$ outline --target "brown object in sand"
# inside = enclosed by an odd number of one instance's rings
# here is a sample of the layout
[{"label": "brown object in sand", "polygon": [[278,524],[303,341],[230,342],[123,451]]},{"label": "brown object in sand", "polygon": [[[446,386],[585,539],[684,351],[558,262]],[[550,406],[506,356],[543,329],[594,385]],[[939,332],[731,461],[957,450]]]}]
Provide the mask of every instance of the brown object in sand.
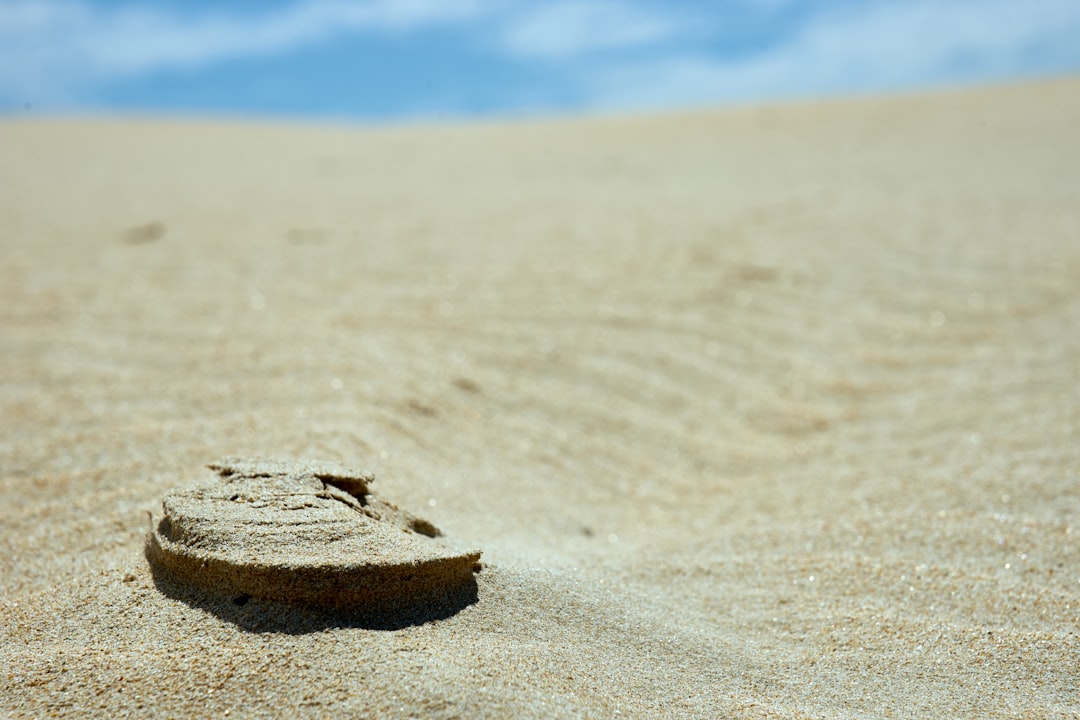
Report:
[{"label": "brown object in sand", "polygon": [[165,494],[160,517],[154,517],[146,545],[150,562],[182,579],[221,594],[319,607],[382,610],[439,596],[471,582],[481,553],[476,550],[460,550],[439,539],[440,530],[370,493],[371,475],[331,463],[226,458],[207,466],[217,474],[213,478]]}]

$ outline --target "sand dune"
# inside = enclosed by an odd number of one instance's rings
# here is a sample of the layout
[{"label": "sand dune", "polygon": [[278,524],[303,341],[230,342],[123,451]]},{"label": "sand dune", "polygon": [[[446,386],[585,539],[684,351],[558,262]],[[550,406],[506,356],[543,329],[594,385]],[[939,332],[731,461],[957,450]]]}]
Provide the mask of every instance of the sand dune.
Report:
[{"label": "sand dune", "polygon": [[[641,117],[404,128],[291,127],[238,123],[76,120],[0,123],[0,499],[0,710],[13,716],[212,717],[1080,717],[1080,80],[1068,80],[919,96]],[[379,495],[434,522],[451,538],[484,551],[474,597],[449,611],[387,625],[253,600],[245,604],[154,576],[144,556],[149,511],[221,455],[326,459],[373,470]]]}]

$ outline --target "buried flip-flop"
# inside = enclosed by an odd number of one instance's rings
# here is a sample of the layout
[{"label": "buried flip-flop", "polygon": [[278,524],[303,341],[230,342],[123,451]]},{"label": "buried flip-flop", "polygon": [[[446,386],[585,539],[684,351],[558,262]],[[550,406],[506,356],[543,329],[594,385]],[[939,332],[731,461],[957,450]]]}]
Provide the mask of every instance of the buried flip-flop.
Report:
[{"label": "buried flip-flop", "polygon": [[166,493],[147,540],[147,556],[151,563],[184,581],[225,596],[252,598],[320,608],[373,611],[387,610],[450,593],[471,582],[479,566],[480,550],[456,548],[432,525],[371,494],[372,475],[325,462],[256,460],[228,457],[208,466],[215,474],[204,481]]}]

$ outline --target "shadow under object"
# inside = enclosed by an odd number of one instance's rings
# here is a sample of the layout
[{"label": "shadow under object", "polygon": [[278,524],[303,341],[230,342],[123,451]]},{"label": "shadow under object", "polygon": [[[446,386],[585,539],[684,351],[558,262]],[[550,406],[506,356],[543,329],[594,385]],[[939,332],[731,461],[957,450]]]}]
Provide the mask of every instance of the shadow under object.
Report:
[{"label": "shadow under object", "polygon": [[190,583],[151,560],[150,565],[155,587],[165,596],[184,603],[190,607],[209,612],[247,632],[299,635],[335,628],[355,628],[384,631],[393,631],[449,618],[478,601],[478,588],[475,576],[453,588],[421,597],[404,598],[375,607],[331,608],[304,607],[263,600],[245,595],[227,596]]}]

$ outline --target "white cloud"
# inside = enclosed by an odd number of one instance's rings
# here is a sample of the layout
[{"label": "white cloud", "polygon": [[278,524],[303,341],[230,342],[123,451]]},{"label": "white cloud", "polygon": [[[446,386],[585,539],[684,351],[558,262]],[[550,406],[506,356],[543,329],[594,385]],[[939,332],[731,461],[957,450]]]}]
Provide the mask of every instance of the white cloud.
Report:
[{"label": "white cloud", "polygon": [[363,30],[389,32],[466,19],[483,11],[480,0],[370,0],[361,3],[342,0],[307,0],[274,11],[251,15],[212,13],[178,16],[150,6],[111,8],[95,6],[80,0],[26,0],[0,4],[0,97],[16,100],[24,98],[77,99],[98,83],[151,73],[159,70],[207,65],[231,58],[270,55],[317,42],[343,32]]},{"label": "white cloud", "polygon": [[658,14],[627,3],[604,0],[570,0],[543,4],[515,14],[507,25],[502,40],[502,48],[512,55],[527,59],[544,59],[569,60],[575,56],[598,51],[647,45],[670,40],[682,30],[681,21],[669,14]]},{"label": "white cloud", "polygon": [[1080,66],[1080,11],[1074,0],[1042,0],[1020,3],[1010,0],[964,0],[946,3],[935,0],[914,0],[902,3],[879,3],[834,9],[812,18],[791,38],[753,55],[727,59],[701,54],[671,54],[660,60],[609,65],[593,72],[582,82],[588,105],[597,108],[656,107],[899,88],[917,85],[971,81],[1034,72],[1052,72]]}]

